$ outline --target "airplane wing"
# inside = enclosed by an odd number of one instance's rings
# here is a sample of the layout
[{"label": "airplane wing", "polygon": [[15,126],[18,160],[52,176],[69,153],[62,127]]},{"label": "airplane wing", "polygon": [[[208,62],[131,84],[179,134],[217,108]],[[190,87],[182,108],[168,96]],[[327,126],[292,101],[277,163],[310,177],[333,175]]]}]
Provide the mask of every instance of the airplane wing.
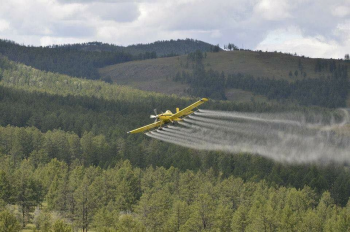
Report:
[{"label": "airplane wing", "polygon": [[187,115],[192,112],[191,111],[191,110],[204,103],[208,101],[208,99],[206,98],[202,98],[202,99],[194,103],[178,112],[171,116],[170,119],[173,120],[180,117]]},{"label": "airplane wing", "polygon": [[129,134],[139,133],[144,131],[149,130],[151,129],[162,125],[162,122],[161,121],[157,121],[157,122],[141,127],[131,131],[127,132],[128,134],[131,133]]}]

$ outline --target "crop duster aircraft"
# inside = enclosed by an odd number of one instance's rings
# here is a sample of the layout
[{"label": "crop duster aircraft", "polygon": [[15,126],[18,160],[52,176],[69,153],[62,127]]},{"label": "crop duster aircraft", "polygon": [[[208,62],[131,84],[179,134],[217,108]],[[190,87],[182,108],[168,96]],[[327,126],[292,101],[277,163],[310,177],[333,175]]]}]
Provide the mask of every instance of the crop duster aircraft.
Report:
[{"label": "crop duster aircraft", "polygon": [[158,127],[162,128],[161,127],[161,126],[169,123],[173,123],[176,121],[180,121],[185,117],[193,113],[194,113],[193,109],[204,103],[208,101],[208,99],[206,98],[202,98],[202,99],[181,110],[178,109],[180,108],[176,108],[176,113],[174,114],[169,110],[168,109],[165,113],[157,114],[156,108],[155,110],[154,108],[155,115],[151,115],[150,118],[154,118],[155,119],[154,123],[141,127],[131,131],[127,132],[131,134],[138,133],[149,130]]}]

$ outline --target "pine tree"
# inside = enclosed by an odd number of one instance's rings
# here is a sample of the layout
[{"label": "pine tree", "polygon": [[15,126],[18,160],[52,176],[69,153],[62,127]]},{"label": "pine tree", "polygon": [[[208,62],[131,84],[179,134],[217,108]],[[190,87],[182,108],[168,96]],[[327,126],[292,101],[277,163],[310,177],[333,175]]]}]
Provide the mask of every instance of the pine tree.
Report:
[{"label": "pine tree", "polygon": [[55,232],[73,232],[73,228],[69,225],[65,223],[65,222],[61,220],[57,220],[52,226],[52,231]]},{"label": "pine tree", "polygon": [[0,232],[19,232],[21,229],[21,227],[15,216],[6,210],[1,212],[0,213]]},{"label": "pine tree", "polygon": [[233,215],[231,226],[232,231],[237,232],[244,232],[249,224],[248,213],[249,208],[247,206],[241,205],[240,205]]}]

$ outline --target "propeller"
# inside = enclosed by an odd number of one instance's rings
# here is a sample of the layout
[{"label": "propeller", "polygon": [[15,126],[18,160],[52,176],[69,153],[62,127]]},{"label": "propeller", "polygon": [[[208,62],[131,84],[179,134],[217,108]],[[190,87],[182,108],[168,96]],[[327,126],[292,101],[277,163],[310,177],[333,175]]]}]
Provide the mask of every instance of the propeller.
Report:
[{"label": "propeller", "polygon": [[154,109],[154,111],[155,115],[150,115],[151,120],[152,118],[156,118],[155,119],[154,123],[155,121],[156,123],[159,117],[157,113],[157,109]]}]

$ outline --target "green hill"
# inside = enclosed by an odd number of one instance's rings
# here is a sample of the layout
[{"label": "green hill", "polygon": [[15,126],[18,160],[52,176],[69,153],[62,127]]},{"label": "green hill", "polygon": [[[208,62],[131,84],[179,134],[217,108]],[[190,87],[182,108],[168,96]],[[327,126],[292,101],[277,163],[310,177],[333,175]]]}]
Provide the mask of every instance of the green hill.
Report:
[{"label": "green hill", "polygon": [[[44,47],[37,47],[20,45],[12,41],[0,39],[0,54],[6,56],[11,60],[25,64],[41,70],[56,72],[63,74],[90,79],[101,79],[97,69],[109,65],[136,60],[151,59],[163,56],[173,56],[179,54],[186,54],[197,50],[208,51],[211,49],[212,45],[204,42],[190,39],[182,40],[158,41],[154,43],[133,45],[126,47],[119,46],[97,42],[93,42],[80,44],[55,45]],[[104,80],[109,82],[109,79]]]},{"label": "green hill", "polygon": [[[287,82],[278,85],[288,85],[288,83],[302,83],[313,79],[318,82],[331,78],[337,69],[345,70],[342,75],[348,76],[350,63],[341,60],[323,59],[314,59],[279,53],[272,53],[245,51],[236,51],[224,51],[216,53],[205,53],[201,63],[206,71],[212,70],[219,73],[224,73],[226,80],[230,77],[235,80],[239,74],[246,79],[250,77]],[[182,95],[188,95],[189,84],[181,77],[182,81],[174,82],[174,79],[179,72],[180,76],[184,73],[193,73],[193,69],[196,63],[187,56],[180,56],[178,57],[173,57],[131,62],[109,66],[100,69],[101,76],[110,78],[115,82],[124,85],[129,85],[142,90]],[[263,100],[270,96],[266,93],[239,86],[236,87],[228,85],[225,89],[226,98],[230,100],[242,100],[249,101],[254,98]],[[315,91],[316,94],[327,94],[319,91]],[[277,99],[282,96],[274,96],[270,99]],[[345,106],[344,102],[337,104]],[[344,84],[347,88],[349,84]],[[265,96],[261,97],[262,92]],[[242,95],[242,98],[236,97]]]}]

